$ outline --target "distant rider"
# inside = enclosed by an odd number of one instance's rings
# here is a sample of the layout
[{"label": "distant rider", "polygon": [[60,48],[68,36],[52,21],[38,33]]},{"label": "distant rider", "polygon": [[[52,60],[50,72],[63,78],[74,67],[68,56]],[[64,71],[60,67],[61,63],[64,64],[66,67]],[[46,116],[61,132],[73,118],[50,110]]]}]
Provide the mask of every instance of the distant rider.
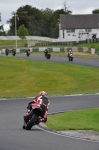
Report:
[{"label": "distant rider", "polygon": [[6,54],[10,53],[9,52],[9,49],[7,47],[5,50]]},{"label": "distant rider", "polygon": [[73,54],[72,50],[69,50],[68,55],[69,58],[70,54]]},{"label": "distant rider", "polygon": [[16,53],[16,49],[15,46],[13,50],[12,48],[12,53]]},{"label": "distant rider", "polygon": [[27,48],[26,53],[30,52],[29,46],[28,49]]},{"label": "distant rider", "polygon": [[44,50],[45,56],[46,57],[49,51],[50,50],[46,49]]}]

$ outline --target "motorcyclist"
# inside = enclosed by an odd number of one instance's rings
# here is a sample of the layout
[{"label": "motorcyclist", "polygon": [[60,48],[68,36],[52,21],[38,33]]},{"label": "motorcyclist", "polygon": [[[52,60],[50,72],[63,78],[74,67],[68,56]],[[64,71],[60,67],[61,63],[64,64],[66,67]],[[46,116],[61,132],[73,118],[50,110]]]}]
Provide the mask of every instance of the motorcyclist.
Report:
[{"label": "motorcyclist", "polygon": [[16,53],[16,49],[15,46],[13,50],[12,48],[12,53]]},{"label": "motorcyclist", "polygon": [[7,47],[5,50],[6,53],[9,53],[9,49]]},{"label": "motorcyclist", "polygon": [[46,57],[49,51],[50,50],[46,49],[44,50],[45,56]]},{"label": "motorcyclist", "polygon": [[26,53],[30,52],[29,46],[27,50],[26,48]]},{"label": "motorcyclist", "polygon": [[[32,108],[32,105],[31,104],[35,103],[40,104],[43,110],[43,112],[42,119],[41,117],[38,123],[39,124],[41,122],[46,122],[47,120],[47,115],[50,104],[50,103],[47,97],[46,98],[47,93],[45,91],[41,91],[38,96],[33,99],[33,100],[29,102],[27,108],[26,113],[24,117],[25,120],[28,120],[28,117],[30,112]],[[47,107],[44,107],[45,106]]]},{"label": "motorcyclist", "polygon": [[72,50],[69,50],[68,55],[69,58],[70,54],[73,54]]}]

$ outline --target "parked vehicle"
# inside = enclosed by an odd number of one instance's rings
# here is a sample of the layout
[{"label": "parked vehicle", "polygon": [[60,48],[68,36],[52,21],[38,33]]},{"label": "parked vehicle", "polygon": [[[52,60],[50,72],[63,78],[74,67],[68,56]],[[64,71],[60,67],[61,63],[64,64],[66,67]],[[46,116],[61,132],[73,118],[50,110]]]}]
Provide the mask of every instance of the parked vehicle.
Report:
[{"label": "parked vehicle", "polygon": [[38,125],[39,123],[40,118],[42,118],[44,107],[46,107],[46,106],[42,104],[42,105],[35,103],[33,103],[32,106],[32,108],[29,115],[27,120],[24,119],[24,122],[23,129],[30,130],[34,125]]}]

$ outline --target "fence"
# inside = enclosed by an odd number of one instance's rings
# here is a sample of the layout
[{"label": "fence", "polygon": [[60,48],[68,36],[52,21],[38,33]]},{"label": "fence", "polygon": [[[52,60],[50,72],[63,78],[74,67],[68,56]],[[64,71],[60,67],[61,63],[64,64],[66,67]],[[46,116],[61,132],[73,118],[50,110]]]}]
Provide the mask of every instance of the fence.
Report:
[{"label": "fence", "polygon": [[[88,52],[92,54],[98,54],[99,50],[98,49],[94,50],[96,49],[90,49],[85,47],[81,48],[73,47],[69,48],[71,47],[67,48],[69,47],[65,47],[63,48],[48,48],[50,51],[51,52],[69,52],[67,51],[72,50],[74,52]],[[38,48],[30,48],[30,51],[33,52],[43,52],[46,48],[47,50],[47,47],[42,47]],[[19,53],[25,53],[26,51],[26,49],[24,48],[22,49],[16,49],[16,52]],[[5,49],[3,49],[2,48],[1,53],[5,53]],[[12,49],[9,49],[10,54],[12,51]]]}]

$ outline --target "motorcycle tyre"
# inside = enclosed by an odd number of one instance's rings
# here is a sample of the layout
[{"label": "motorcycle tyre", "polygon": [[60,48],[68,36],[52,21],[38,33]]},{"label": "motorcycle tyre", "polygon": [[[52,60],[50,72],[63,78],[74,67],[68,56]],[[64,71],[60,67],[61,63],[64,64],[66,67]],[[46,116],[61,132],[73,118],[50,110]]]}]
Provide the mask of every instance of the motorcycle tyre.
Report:
[{"label": "motorcycle tyre", "polygon": [[30,130],[32,127],[33,126],[35,125],[38,119],[38,116],[35,114],[34,113],[31,119],[32,120],[29,120],[25,127],[26,130]]},{"label": "motorcycle tyre", "polygon": [[12,54],[14,56],[17,54]]},{"label": "motorcycle tyre", "polygon": [[46,59],[50,59],[51,55],[46,57],[48,58]]},{"label": "motorcycle tyre", "polygon": [[50,59],[50,57],[47,57],[47,59]]},{"label": "motorcycle tyre", "polygon": [[69,58],[69,61],[73,61],[73,58]]},{"label": "motorcycle tyre", "polygon": [[25,54],[29,57],[30,54]]}]

